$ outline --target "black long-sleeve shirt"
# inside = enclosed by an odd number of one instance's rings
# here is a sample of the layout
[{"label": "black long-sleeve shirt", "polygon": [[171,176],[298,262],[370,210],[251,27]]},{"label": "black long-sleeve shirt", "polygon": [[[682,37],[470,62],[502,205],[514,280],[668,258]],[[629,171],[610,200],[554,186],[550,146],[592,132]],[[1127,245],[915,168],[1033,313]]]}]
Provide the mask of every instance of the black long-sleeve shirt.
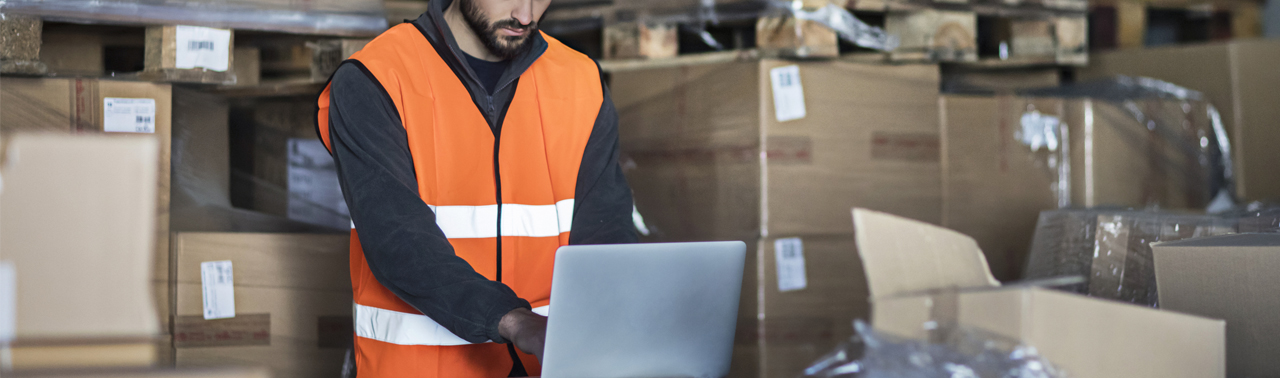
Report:
[{"label": "black long-sleeve shirt", "polygon": [[[375,278],[398,297],[468,342],[508,342],[497,333],[498,320],[513,309],[531,306],[503,283],[487,280],[456,254],[436,221],[434,213],[420,197],[406,133],[393,103],[377,81],[355,61],[342,64],[331,81],[330,120],[330,139],[338,174],[367,262]],[[620,168],[616,111],[605,87],[601,87],[605,97],[583,155],[577,182],[570,244],[608,244],[636,242],[631,219],[632,195]],[[447,1],[433,2],[429,11],[414,22],[459,77],[496,134],[501,132],[500,112],[513,99],[519,76],[546,50],[546,42],[535,32],[535,48],[525,55],[512,60],[491,95],[465,61],[441,16]]]}]

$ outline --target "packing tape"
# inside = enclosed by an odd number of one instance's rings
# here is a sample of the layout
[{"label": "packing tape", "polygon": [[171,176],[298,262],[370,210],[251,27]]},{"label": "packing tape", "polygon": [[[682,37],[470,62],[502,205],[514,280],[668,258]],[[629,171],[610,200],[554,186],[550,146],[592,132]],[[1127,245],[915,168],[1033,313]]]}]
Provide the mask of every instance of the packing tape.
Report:
[{"label": "packing tape", "polygon": [[956,286],[932,291],[929,296],[930,315],[929,320],[925,325],[929,343],[934,344],[944,344],[951,340],[956,335],[958,328],[959,290]]}]

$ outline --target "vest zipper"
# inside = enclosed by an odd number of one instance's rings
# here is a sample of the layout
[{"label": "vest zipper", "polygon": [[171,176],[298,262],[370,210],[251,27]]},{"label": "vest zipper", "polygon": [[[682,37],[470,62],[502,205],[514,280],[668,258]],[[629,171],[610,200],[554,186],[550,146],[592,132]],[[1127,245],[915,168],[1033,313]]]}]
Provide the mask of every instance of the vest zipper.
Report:
[{"label": "vest zipper", "polygon": [[496,243],[496,281],[502,282],[502,231],[501,227],[502,217],[502,190],[500,174],[499,158],[500,136],[500,131],[493,134],[495,138],[493,153],[493,162],[497,210],[497,221],[496,228],[497,232]]}]

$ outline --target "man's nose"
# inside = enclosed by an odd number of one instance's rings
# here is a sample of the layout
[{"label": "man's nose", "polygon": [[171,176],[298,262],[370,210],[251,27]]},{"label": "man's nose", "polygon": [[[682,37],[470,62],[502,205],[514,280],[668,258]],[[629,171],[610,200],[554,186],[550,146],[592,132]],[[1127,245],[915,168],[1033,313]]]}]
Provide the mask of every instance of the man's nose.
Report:
[{"label": "man's nose", "polygon": [[519,4],[517,8],[513,10],[513,12],[511,16],[523,25],[530,25],[534,21],[533,10],[533,0],[517,0]]}]

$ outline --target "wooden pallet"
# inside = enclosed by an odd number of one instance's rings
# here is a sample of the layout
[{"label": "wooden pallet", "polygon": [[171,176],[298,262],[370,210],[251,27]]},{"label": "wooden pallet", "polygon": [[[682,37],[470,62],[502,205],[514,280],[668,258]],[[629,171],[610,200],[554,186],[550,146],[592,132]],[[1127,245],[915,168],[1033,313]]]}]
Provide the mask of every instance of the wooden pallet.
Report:
[{"label": "wooden pallet", "polygon": [[264,80],[272,87],[280,87],[282,83],[312,83],[325,81],[340,62],[363,46],[370,39],[311,36],[268,32],[210,29],[230,35],[225,46],[200,46],[229,49],[225,69],[200,67],[184,68],[178,60],[181,50],[177,40],[177,25],[158,26],[83,24],[49,22],[33,16],[5,15],[0,21],[0,75],[108,77],[172,83],[207,84],[239,88],[259,86]]},{"label": "wooden pallet", "polygon": [[[993,67],[1060,65],[1082,65],[1087,63],[1088,45],[1085,3],[1079,0],[990,0],[985,2],[912,0],[908,1],[852,0],[843,4],[868,24],[881,27],[901,40],[900,46],[882,57],[889,62],[955,62]],[[726,20],[705,29],[705,24],[687,18],[648,16],[643,12],[624,13],[609,5],[555,10],[544,19],[545,30],[602,61],[672,59],[679,56],[713,51],[698,37],[699,30],[707,30],[726,50],[751,50],[759,56],[816,59],[837,58],[843,53],[868,51],[838,40],[836,32],[818,23],[776,13],[765,12]],[[831,1],[814,0],[820,5]]]},{"label": "wooden pallet", "polygon": [[1245,0],[1192,1],[1184,0],[1101,0],[1091,3],[1090,16],[1090,33],[1094,48],[1100,50],[1141,47],[1151,44],[1188,43],[1262,37],[1262,3]]}]

